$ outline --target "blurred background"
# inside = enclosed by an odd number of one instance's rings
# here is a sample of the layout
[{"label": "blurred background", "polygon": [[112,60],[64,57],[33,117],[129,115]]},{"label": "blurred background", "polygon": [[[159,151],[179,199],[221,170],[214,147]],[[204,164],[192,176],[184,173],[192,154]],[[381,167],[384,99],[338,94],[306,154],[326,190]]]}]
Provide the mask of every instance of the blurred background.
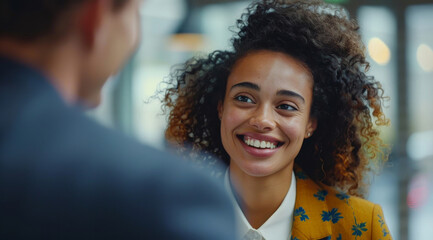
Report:
[{"label": "blurred background", "polygon": [[[391,98],[386,104],[386,113],[392,122],[392,126],[382,131],[383,139],[392,146],[391,156],[380,175],[373,177],[368,199],[382,206],[392,235],[397,240],[433,240],[433,0],[328,0],[327,2],[342,5],[352,17],[358,20],[361,32],[371,66],[370,73],[382,82],[386,95]],[[238,0],[146,0],[142,6],[142,42],[140,48],[120,73],[109,80],[103,91],[103,105],[87,113],[106,126],[118,129],[148,144],[160,149],[165,149],[164,134],[166,118],[162,113],[159,101],[150,99],[157,89],[164,89],[160,82],[169,75],[171,67],[197,54],[205,54],[218,49],[228,49],[232,34],[230,28],[252,1]]]}]

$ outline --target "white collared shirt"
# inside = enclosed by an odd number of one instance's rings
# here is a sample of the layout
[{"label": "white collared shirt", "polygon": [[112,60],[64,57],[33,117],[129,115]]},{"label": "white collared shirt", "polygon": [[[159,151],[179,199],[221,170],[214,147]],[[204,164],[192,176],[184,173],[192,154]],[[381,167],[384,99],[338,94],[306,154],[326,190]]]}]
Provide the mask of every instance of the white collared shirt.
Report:
[{"label": "white collared shirt", "polygon": [[233,194],[233,191],[231,187],[229,175],[229,169],[227,169],[225,175],[225,187],[233,204],[235,211],[237,227],[240,239],[251,240],[285,240],[290,239],[291,233],[296,196],[296,180],[295,175],[292,171],[292,178],[291,185],[282,203],[269,219],[261,226],[257,229],[254,229],[249,223],[244,215]]}]

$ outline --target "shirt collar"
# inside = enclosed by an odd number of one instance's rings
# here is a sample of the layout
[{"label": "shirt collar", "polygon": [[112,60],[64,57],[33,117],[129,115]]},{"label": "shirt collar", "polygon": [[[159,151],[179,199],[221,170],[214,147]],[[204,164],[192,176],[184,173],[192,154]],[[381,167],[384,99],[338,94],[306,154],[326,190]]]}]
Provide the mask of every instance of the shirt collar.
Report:
[{"label": "shirt collar", "polygon": [[[270,218],[260,227],[256,230],[267,240],[285,240],[289,238],[291,234],[291,230],[293,221],[293,216],[295,204],[296,196],[296,179],[294,174],[292,171],[292,178],[291,185],[282,203]],[[239,235],[241,239],[251,230],[255,230],[251,226],[246,218],[243,213],[234,196],[233,191],[231,187],[229,175],[229,169],[227,168],[224,181],[225,187],[227,191],[235,209],[236,221]]]}]

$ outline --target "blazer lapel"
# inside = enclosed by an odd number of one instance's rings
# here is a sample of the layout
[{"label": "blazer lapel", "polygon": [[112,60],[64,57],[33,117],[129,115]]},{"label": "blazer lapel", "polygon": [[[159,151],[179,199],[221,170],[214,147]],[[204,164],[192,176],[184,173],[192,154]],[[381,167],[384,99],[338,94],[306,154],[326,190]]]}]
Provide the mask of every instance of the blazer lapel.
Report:
[{"label": "blazer lapel", "polygon": [[295,168],[296,182],[296,198],[293,224],[292,229],[292,240],[321,239],[330,239],[332,233],[330,221],[322,221],[322,212],[328,212],[325,195],[328,193],[312,180],[301,170]]}]

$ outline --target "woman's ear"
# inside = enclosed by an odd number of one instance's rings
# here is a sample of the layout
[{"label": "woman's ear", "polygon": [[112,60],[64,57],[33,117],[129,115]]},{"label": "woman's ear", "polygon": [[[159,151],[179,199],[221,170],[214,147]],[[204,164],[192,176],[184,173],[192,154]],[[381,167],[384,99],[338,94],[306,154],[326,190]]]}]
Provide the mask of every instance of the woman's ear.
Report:
[{"label": "woman's ear", "polygon": [[307,125],[306,132],[306,138],[307,138],[313,135],[313,134],[317,127],[317,119],[313,117],[310,117],[309,121]]},{"label": "woman's ear", "polygon": [[217,108],[218,112],[219,119],[221,120],[223,112],[223,103],[224,102],[220,101],[219,100]]}]

